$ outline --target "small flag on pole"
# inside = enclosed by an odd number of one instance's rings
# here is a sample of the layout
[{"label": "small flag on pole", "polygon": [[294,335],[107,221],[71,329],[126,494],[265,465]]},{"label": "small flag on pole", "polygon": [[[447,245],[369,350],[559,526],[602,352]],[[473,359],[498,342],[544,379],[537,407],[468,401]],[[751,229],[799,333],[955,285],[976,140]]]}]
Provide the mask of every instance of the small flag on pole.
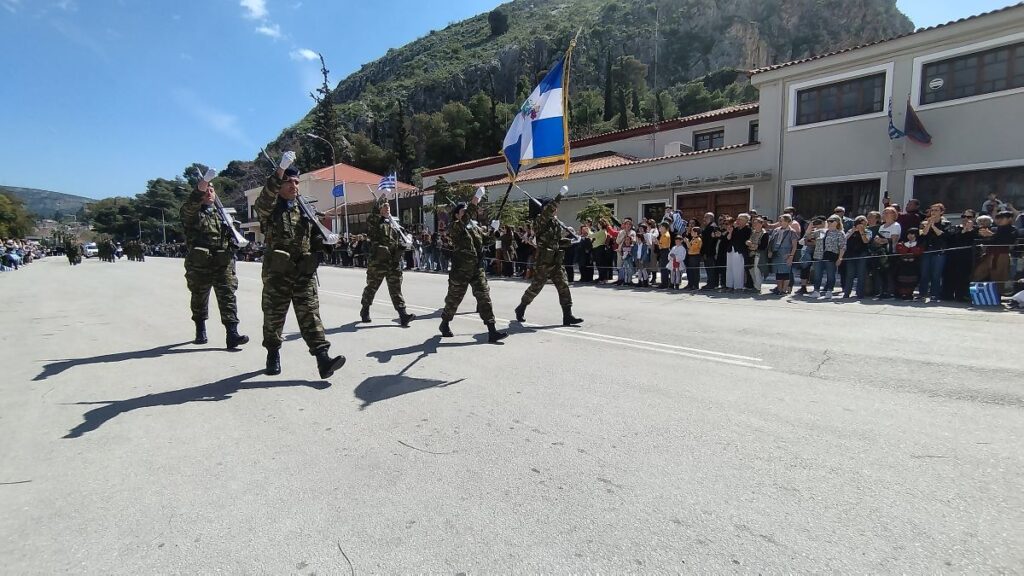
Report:
[{"label": "small flag on pole", "polygon": [[889,122],[888,129],[888,133],[890,140],[895,140],[900,139],[906,136],[904,132],[900,130],[894,125],[893,114],[893,101],[890,96],[888,114]]},{"label": "small flag on pole", "polygon": [[395,172],[391,174],[382,177],[378,185],[378,191],[393,190],[397,188],[397,176]]},{"label": "small flag on pole", "polygon": [[332,195],[337,198],[344,197],[345,195],[345,183],[339,183],[334,187],[332,191]]},{"label": "small flag on pole", "polygon": [[904,132],[908,138],[922,145],[930,145],[933,137],[928,133],[919,117],[912,107],[908,98]]}]

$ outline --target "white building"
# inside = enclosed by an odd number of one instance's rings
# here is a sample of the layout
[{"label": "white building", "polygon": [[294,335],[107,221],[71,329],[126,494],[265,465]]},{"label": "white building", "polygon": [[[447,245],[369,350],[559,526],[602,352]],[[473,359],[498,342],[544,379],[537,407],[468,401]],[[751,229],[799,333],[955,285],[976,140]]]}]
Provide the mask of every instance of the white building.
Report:
[{"label": "white building", "polygon": [[[900,205],[914,195],[926,203],[943,201],[951,213],[967,208],[979,209],[988,192],[994,192],[1003,200],[1024,206],[1024,3],[1007,8],[871,44],[752,71],[751,80],[761,93],[759,102],[573,141],[571,179],[563,181],[561,165],[538,166],[522,174],[517,184],[534,196],[553,196],[564,183],[572,191],[561,212],[567,221],[592,197],[609,204],[618,217],[661,214],[660,208],[669,203],[691,218],[708,211],[733,214],[751,209],[774,217],[790,204],[806,215],[831,212],[835,205],[845,205],[851,215],[882,207],[884,193]],[[424,172],[424,191],[428,196],[439,178],[486,186],[491,200],[501,197],[507,186],[503,158],[495,156]],[[895,125],[902,129],[908,99],[934,140],[929,147],[888,137],[888,103],[892,97]],[[510,198],[523,199],[517,190]]]}]

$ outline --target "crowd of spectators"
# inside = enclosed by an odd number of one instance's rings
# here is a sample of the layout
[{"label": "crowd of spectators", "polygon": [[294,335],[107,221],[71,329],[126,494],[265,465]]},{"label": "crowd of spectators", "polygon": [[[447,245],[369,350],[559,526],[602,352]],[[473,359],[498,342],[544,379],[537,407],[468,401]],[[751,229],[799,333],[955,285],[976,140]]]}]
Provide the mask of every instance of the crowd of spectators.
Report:
[{"label": "crowd of spectators", "polygon": [[20,267],[31,264],[34,260],[42,258],[46,255],[43,248],[39,243],[23,239],[8,238],[0,239],[0,272],[14,271],[20,269]]}]

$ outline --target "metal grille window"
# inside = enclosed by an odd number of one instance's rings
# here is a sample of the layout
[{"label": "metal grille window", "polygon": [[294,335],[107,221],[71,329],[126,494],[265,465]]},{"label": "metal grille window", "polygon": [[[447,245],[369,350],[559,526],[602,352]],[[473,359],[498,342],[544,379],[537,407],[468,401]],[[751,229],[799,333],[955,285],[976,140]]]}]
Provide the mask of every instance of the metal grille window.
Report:
[{"label": "metal grille window", "polygon": [[759,136],[759,121],[752,121],[749,126],[748,143],[756,143],[760,141]]},{"label": "metal grille window", "polygon": [[796,125],[803,125],[840,119],[881,112],[884,108],[884,99],[886,74],[883,72],[878,74],[801,90],[797,94],[797,114]]},{"label": "metal grille window", "polygon": [[880,193],[880,180],[871,180],[816,184],[794,187],[792,203],[799,213],[809,217],[816,215],[828,216],[833,213],[836,206],[844,206],[848,216],[866,215],[870,211],[879,209]]},{"label": "metal grille window", "polygon": [[707,150],[715,148],[719,148],[724,146],[724,130],[718,130],[716,131],[700,133],[694,135],[694,142],[693,149],[696,151]]},{"label": "metal grille window", "polygon": [[922,69],[922,89],[920,104],[929,104],[1024,87],[1024,42],[988,50],[959,56],[926,64]]}]

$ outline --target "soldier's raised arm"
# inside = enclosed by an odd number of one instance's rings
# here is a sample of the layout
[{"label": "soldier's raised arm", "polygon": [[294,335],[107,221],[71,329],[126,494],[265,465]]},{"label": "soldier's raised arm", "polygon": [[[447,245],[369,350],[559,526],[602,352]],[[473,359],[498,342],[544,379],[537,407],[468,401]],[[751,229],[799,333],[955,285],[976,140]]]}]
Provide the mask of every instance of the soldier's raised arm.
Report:
[{"label": "soldier's raised arm", "polygon": [[266,184],[257,198],[254,205],[259,220],[262,221],[269,218],[275,206],[278,194],[285,177],[285,173],[295,161],[296,155],[293,151],[286,151],[283,155],[276,171],[268,177]]},{"label": "soldier's raised arm", "polygon": [[202,203],[203,199],[210,187],[212,179],[216,176],[216,171],[212,169],[207,169],[206,173],[202,176],[196,186],[191,192],[182,205],[179,212],[180,218],[184,226],[193,226],[197,224],[199,219],[199,212],[202,207]]}]

